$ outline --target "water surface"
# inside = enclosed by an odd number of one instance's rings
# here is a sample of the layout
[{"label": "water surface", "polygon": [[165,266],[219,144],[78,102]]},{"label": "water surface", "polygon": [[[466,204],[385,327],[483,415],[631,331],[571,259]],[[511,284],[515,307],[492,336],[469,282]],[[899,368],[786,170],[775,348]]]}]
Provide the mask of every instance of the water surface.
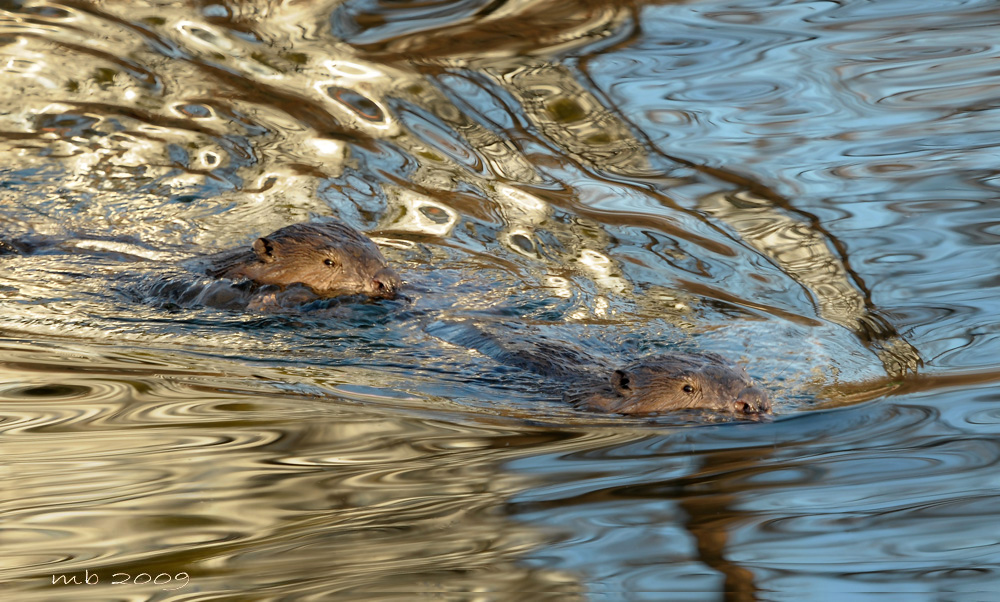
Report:
[{"label": "water surface", "polygon": [[[35,255],[0,254],[0,435],[4,440],[1,579],[18,600],[428,598],[661,599],[667,592],[698,599],[799,599],[803,592],[906,594],[911,600],[996,591],[999,395],[997,161],[999,20],[993,2],[428,2],[241,2],[0,2],[0,239],[38,242]],[[407,281],[407,298],[377,303],[335,302],[280,315],[171,304],[149,293],[157,280],[189,277],[178,265],[187,257],[243,244],[289,223],[336,217],[370,233]],[[746,423],[667,415],[637,418],[593,415],[560,402],[561,383],[526,373],[434,334],[438,322],[473,324],[524,345],[544,339],[587,351],[611,365],[671,349],[718,352],[742,364],[770,390],[776,420]]]}]

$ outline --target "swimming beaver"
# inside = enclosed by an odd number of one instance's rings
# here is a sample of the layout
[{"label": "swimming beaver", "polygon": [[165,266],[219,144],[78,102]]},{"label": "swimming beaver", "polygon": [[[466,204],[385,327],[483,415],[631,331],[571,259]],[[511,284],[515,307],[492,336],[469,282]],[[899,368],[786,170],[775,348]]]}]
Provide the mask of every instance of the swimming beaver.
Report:
[{"label": "swimming beaver", "polygon": [[767,392],[756,384],[743,368],[734,366],[719,354],[675,352],[650,356],[617,369],[608,369],[606,363],[581,350],[535,338],[530,342],[503,342],[497,337],[463,322],[435,322],[427,328],[431,334],[454,344],[474,349],[500,362],[567,383],[562,398],[580,409],[630,415],[657,413],[681,410],[708,410],[745,419],[757,419],[772,412]]},{"label": "swimming beaver", "polygon": [[30,236],[17,238],[0,238],[0,255],[67,254],[83,253],[131,261],[156,261],[156,272],[135,285],[128,285],[127,293],[140,300],[184,307],[207,306],[223,309],[261,311],[279,311],[294,309],[318,299],[355,295],[377,298],[395,298],[401,283],[399,276],[390,268],[376,245],[362,233],[343,223],[331,221],[290,225],[258,239],[250,246],[192,258],[181,263],[180,268],[206,274],[212,280],[193,281],[162,260],[173,259],[173,254],[160,252],[128,237],[81,236]]},{"label": "swimming beaver", "polygon": [[251,246],[221,252],[201,258],[209,264],[204,271],[212,278],[236,280],[248,280],[261,285],[273,285],[283,289],[294,284],[303,285],[320,297],[333,297],[351,295],[363,295],[375,298],[395,298],[401,283],[399,276],[390,268],[376,245],[362,233],[343,223],[342,222],[305,223],[290,225],[258,239]]},{"label": "swimming beaver", "polygon": [[691,353],[677,352],[645,358],[621,369],[614,370],[604,382],[591,384],[581,388],[579,383],[573,384],[564,397],[579,407],[611,413],[640,414],[688,409],[703,409],[750,418],[771,413],[771,405],[766,391],[759,387],[742,368],[734,366],[716,353]]}]

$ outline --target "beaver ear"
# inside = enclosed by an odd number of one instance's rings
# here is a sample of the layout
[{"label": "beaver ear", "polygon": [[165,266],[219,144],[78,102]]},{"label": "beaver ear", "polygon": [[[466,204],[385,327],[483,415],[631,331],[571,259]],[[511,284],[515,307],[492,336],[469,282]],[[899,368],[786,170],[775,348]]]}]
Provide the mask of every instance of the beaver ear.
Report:
[{"label": "beaver ear", "polygon": [[273,241],[263,237],[258,239],[253,243],[252,247],[256,255],[261,262],[268,263],[274,261],[276,258],[274,251],[275,250]]},{"label": "beaver ear", "polygon": [[611,382],[617,392],[624,394],[631,391],[632,383],[632,379],[630,374],[622,370],[619,369],[614,371],[611,377]]}]

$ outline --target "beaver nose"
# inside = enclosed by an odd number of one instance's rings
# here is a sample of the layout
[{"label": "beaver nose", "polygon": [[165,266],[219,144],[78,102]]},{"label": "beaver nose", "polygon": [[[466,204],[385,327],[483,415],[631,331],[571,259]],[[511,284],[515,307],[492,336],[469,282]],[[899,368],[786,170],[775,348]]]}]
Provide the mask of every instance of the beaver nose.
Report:
[{"label": "beaver nose", "polygon": [[751,386],[743,389],[738,395],[733,408],[738,412],[746,414],[767,414],[771,413],[771,405],[767,395],[763,390],[755,386]]},{"label": "beaver nose", "polygon": [[378,296],[386,298],[394,298],[401,285],[401,281],[399,277],[391,268],[385,267],[376,272],[371,281],[373,291]]}]

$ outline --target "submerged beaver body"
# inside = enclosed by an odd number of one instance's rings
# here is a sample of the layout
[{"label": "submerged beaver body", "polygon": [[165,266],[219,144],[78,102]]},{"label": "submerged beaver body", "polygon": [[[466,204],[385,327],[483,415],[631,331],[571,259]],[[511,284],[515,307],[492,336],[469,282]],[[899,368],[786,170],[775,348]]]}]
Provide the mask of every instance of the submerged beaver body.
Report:
[{"label": "submerged beaver body", "polygon": [[564,345],[551,343],[541,338],[527,343],[521,336],[519,342],[507,341],[463,322],[437,322],[429,327],[430,333],[452,343],[477,350],[499,362],[526,370],[562,384],[564,400],[581,409],[600,412],[633,415],[653,414],[686,410],[704,410],[741,419],[757,420],[772,412],[768,393],[754,381],[744,369],[731,363],[716,353],[675,352],[649,356],[619,367],[608,367],[608,362],[600,360],[583,351]]},{"label": "submerged beaver body", "polygon": [[395,298],[401,284],[399,276],[389,266],[376,245],[362,233],[347,225],[339,222],[293,224],[254,241],[251,246],[222,252],[202,258],[207,264],[204,271],[212,278],[238,281],[247,280],[259,285],[272,286],[282,289],[296,285],[304,286],[317,296],[323,298],[354,295],[361,295],[374,298]]}]

